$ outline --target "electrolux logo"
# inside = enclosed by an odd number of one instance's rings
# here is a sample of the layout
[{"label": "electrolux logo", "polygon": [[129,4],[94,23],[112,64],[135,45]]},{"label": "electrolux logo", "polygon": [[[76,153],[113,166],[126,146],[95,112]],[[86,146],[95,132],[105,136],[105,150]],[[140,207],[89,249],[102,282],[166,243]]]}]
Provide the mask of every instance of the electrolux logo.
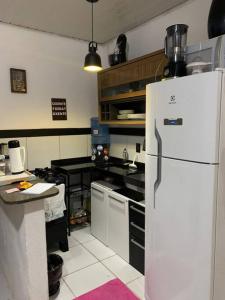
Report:
[{"label": "electrolux logo", "polygon": [[170,97],[169,104],[176,104],[176,99],[175,95],[171,95]]}]

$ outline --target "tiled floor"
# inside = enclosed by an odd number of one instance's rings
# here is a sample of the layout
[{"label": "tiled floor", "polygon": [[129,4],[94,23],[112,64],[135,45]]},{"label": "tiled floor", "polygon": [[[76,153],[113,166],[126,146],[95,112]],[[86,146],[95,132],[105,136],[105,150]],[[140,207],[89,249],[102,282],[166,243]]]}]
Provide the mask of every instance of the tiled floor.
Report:
[{"label": "tiled floor", "polygon": [[51,300],[71,300],[101,285],[114,278],[118,278],[123,282],[142,300],[144,299],[144,276],[117,255],[109,248],[93,237],[90,232],[90,227],[86,227],[86,228],[78,230],[72,232],[69,238],[70,251],[64,253],[60,251],[55,252],[62,256],[64,261],[63,272],[63,277],[61,281],[61,288],[59,294],[51,298]]}]

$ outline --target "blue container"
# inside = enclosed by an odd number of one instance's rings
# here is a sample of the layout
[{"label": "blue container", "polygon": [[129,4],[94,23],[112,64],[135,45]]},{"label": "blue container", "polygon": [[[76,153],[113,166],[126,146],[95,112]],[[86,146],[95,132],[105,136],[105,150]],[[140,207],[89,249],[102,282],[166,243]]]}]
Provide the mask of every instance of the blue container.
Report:
[{"label": "blue container", "polygon": [[107,125],[100,125],[99,122],[98,118],[91,118],[91,129],[92,141],[92,145],[109,145],[110,143],[109,126]]}]

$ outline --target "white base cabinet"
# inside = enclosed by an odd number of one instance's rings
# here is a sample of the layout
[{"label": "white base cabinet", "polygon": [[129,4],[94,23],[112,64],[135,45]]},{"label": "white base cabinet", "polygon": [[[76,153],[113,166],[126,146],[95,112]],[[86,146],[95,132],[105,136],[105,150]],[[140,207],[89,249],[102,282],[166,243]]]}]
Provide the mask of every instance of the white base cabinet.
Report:
[{"label": "white base cabinet", "polygon": [[118,189],[119,187],[104,181],[98,180],[100,181],[92,182],[91,187],[91,232],[93,236],[94,236],[108,246],[108,193],[113,190]]},{"label": "white base cabinet", "polygon": [[94,236],[105,244],[107,245],[108,243],[107,230],[107,201],[106,197],[107,189],[97,184],[93,183],[92,182],[91,189],[91,232],[93,236]]},{"label": "white base cabinet", "polygon": [[128,209],[128,202],[129,200],[125,197],[112,191],[108,193],[108,244],[111,249],[129,263],[129,230]]},{"label": "white base cabinet", "polygon": [[111,248],[114,252],[120,256],[129,263],[129,226],[128,207],[128,203],[129,199],[113,191],[115,189],[119,187],[111,185],[104,186],[104,182],[93,182],[91,185],[91,231],[92,235]]}]

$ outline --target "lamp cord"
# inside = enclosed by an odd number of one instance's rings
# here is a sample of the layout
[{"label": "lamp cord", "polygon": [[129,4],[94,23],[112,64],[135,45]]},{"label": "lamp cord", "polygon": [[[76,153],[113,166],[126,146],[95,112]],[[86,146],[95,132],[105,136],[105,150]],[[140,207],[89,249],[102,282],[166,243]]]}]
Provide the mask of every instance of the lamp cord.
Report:
[{"label": "lamp cord", "polygon": [[92,3],[92,42],[93,40],[93,1]]}]

